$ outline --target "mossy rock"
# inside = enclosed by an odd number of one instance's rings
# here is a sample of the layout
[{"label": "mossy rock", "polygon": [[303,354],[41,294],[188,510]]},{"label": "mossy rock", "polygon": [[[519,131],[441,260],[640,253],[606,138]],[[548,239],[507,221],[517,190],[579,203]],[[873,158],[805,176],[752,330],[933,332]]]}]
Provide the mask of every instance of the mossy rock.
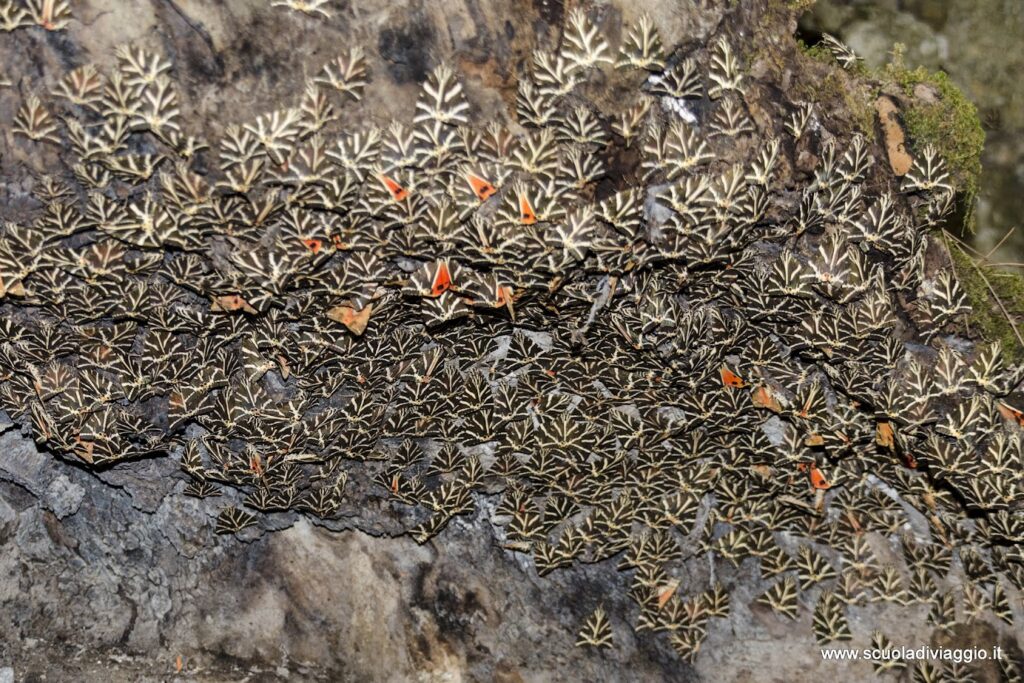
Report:
[{"label": "mossy rock", "polygon": [[[848,70],[840,68],[829,50],[821,44],[810,45],[798,39],[797,48],[808,58],[830,66],[829,72],[812,84],[802,85],[800,94],[815,102],[842,102],[854,116],[853,125],[872,136],[874,130],[875,111],[871,104],[880,93],[894,96],[899,101],[903,123],[910,147],[917,156],[926,145],[934,147],[947,164],[953,185],[959,195],[963,231],[972,232],[974,227],[974,205],[979,190],[985,134],[976,106],[944,71],[930,71],[923,67],[909,69],[903,63],[901,45],[895,45],[891,62],[875,70],[860,63]],[[947,240],[949,257],[973,310],[968,317],[968,333],[990,341],[1000,341],[1008,358],[1016,361],[1024,360],[1024,348],[1014,327],[1015,321],[1024,317],[1024,277],[995,268],[978,260]]]},{"label": "mossy rock", "polygon": [[[835,66],[830,73],[812,85],[804,86],[803,96],[814,102],[841,101],[855,116],[855,123],[862,132],[869,134],[873,131],[874,111],[872,104],[879,94],[897,95],[900,101],[902,118],[912,148],[918,152],[926,146],[934,146],[947,164],[964,210],[964,229],[973,232],[974,201],[977,196],[982,168],[981,157],[985,142],[985,132],[976,106],[944,71],[930,71],[923,67],[911,69],[903,65],[903,45],[894,45],[892,61],[881,68],[873,69],[860,62],[846,71],[840,68],[827,48],[820,44],[810,45],[797,38],[798,49],[810,59]],[[853,78],[841,77],[844,72]]]},{"label": "mossy rock", "polygon": [[1015,363],[1024,360],[1024,348],[1010,319],[1024,318],[1024,276],[1002,270],[980,263],[960,247],[947,241],[948,248],[953,268],[972,308],[967,324],[970,333],[976,334],[985,340],[1000,342],[1007,358]]},{"label": "mossy rock", "polygon": [[904,67],[898,58],[884,68],[881,75],[897,85],[908,99],[908,105],[903,114],[907,132],[915,148],[931,145],[935,147],[948,165],[957,188],[963,195],[968,206],[967,227],[972,227],[973,201],[978,192],[978,184],[982,169],[981,156],[985,141],[985,134],[976,106],[950,78],[944,71],[931,72],[922,67],[911,70]]}]

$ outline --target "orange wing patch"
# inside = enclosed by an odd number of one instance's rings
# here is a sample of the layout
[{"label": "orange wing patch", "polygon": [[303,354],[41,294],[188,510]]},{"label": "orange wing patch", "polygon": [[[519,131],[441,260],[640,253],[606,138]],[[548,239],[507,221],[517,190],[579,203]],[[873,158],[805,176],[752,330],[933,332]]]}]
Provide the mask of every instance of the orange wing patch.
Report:
[{"label": "orange wing patch", "polygon": [[509,306],[513,303],[514,291],[512,287],[508,285],[498,285],[496,288],[496,296],[495,307]]},{"label": "orange wing patch", "polygon": [[244,298],[239,295],[226,295],[214,297],[211,304],[211,311],[228,312],[232,312],[240,310],[250,314],[257,314],[257,311]]},{"label": "orange wing patch", "polygon": [[397,182],[391,178],[382,174],[378,176],[381,182],[391,195],[394,201],[398,202],[406,199],[409,195],[409,191],[403,187]]},{"label": "orange wing patch", "polygon": [[465,177],[475,195],[480,202],[484,202],[498,192],[497,188],[491,183],[482,177],[466,172]]},{"label": "orange wing patch", "polygon": [[734,388],[744,388],[746,385],[742,378],[723,364],[720,369],[720,376],[723,386]]},{"label": "orange wing patch", "polygon": [[776,413],[782,413],[783,407],[771,388],[766,385],[760,385],[752,391],[751,400],[755,407],[764,408]]},{"label": "orange wing patch", "polygon": [[680,584],[679,579],[674,579],[664,586],[658,591],[658,608],[661,609],[669,602],[676,592]]},{"label": "orange wing patch", "polygon": [[450,289],[453,283],[447,261],[440,261],[431,286],[431,297],[437,297]]},{"label": "orange wing patch", "polygon": [[1020,426],[1024,427],[1024,412],[1015,408],[1004,402],[1000,401],[997,406],[999,413],[1007,420],[1015,423]]},{"label": "orange wing patch", "polygon": [[496,288],[496,307],[506,307],[513,320],[515,320],[514,297],[514,290],[511,286],[505,285],[498,285]]},{"label": "orange wing patch", "polygon": [[533,225],[537,223],[537,216],[528,198],[521,193],[518,198],[520,207],[520,214],[519,223],[523,225]]},{"label": "orange wing patch", "polygon": [[810,481],[814,489],[819,490],[826,490],[832,487],[821,470],[814,465],[810,465],[809,470],[809,475]]},{"label": "orange wing patch", "polygon": [[249,460],[249,471],[256,476],[262,476],[263,472],[263,466],[261,456],[257,453],[251,453]]}]

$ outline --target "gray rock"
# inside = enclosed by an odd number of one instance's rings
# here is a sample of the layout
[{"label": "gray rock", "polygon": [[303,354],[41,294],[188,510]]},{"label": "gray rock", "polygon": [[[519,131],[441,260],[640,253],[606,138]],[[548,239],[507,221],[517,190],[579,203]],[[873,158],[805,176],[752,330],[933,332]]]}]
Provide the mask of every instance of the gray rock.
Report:
[{"label": "gray rock", "polygon": [[16,523],[17,517],[17,513],[13,507],[0,495],[0,539],[4,539]]},{"label": "gray rock", "polygon": [[40,499],[48,510],[61,519],[76,512],[84,496],[84,488],[73,482],[63,473],[50,467],[52,457],[39,452],[31,441],[23,438],[17,431],[9,431],[0,436],[0,479],[5,479],[24,488]]}]

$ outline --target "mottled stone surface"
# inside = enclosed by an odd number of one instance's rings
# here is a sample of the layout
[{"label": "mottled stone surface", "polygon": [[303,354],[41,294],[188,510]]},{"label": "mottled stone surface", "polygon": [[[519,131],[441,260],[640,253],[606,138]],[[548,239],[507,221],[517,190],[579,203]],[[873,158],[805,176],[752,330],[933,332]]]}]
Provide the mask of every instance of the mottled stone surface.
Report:
[{"label": "mottled stone surface", "polygon": [[[457,518],[441,536],[421,547],[408,538],[376,537],[361,531],[331,532],[304,519],[248,542],[212,534],[216,502],[185,498],[169,460],[121,465],[128,475],[117,488],[98,481],[97,476],[36,451],[30,441],[8,432],[3,441],[0,472],[0,664],[12,665],[17,680],[241,680],[610,681],[614,680],[797,681],[828,675],[833,681],[859,681],[871,676],[869,664],[823,663],[811,632],[811,609],[789,623],[750,601],[767,586],[749,561],[737,568],[719,566],[715,578],[734,587],[731,615],[714,621],[695,665],[682,664],[660,636],[635,637],[629,625],[616,616],[634,608],[624,596],[624,579],[611,563],[573,568],[539,578],[529,561],[500,547],[489,522],[487,505],[470,518]],[[867,647],[871,631],[881,627],[897,644],[920,646],[944,637],[925,623],[926,605],[908,610],[872,604],[849,611],[855,646]],[[594,595],[602,595],[611,612],[616,648],[601,654],[574,648],[575,632]],[[995,623],[979,622],[953,638],[956,647],[1001,645],[1020,656],[1012,634]],[[77,510],[61,519],[48,507],[53,480],[80,494]],[[691,579],[701,583],[712,569],[693,565]],[[881,559],[896,560],[890,547],[877,543]],[[179,655],[184,671],[174,676]]]},{"label": "mottled stone surface", "polygon": [[[22,676],[46,673],[51,680],[92,679],[90,672],[109,667],[115,680],[160,680],[174,671],[176,656],[183,655],[185,672],[200,680],[225,680],[258,670],[263,680],[287,679],[362,680],[389,678],[436,680],[561,680],[567,671],[586,673],[587,680],[611,680],[627,669],[649,679],[672,679],[688,671],[654,640],[635,641],[625,624],[616,624],[620,647],[606,656],[593,656],[574,647],[574,626],[584,615],[572,597],[578,593],[608,592],[608,603],[625,603],[614,568],[602,565],[544,580],[496,545],[484,513],[454,523],[443,537],[422,547],[407,538],[377,538],[362,532],[330,532],[304,520],[250,542],[212,535],[212,505],[180,496],[181,482],[159,474],[156,461],[125,466],[148,475],[126,479],[121,489],[103,485],[90,473],[61,464],[9,432],[0,469],[0,554],[1,655]],[[61,478],[84,495],[76,512],[62,519],[48,509],[48,500],[34,492]],[[156,508],[138,503],[159,496]]]}]

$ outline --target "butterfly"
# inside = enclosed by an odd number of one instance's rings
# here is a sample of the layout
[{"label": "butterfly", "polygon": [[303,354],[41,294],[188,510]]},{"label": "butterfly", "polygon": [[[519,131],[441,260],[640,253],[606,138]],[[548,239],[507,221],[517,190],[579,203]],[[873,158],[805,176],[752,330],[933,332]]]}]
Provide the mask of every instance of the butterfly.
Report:
[{"label": "butterfly", "polygon": [[842,604],[837,598],[833,592],[827,590],[822,592],[815,607],[813,619],[813,630],[818,643],[823,645],[838,640],[852,640],[852,634],[842,608]]},{"label": "butterfly", "polygon": [[216,525],[216,533],[221,534],[236,534],[255,524],[256,520],[255,516],[236,507],[224,507],[218,515]]},{"label": "butterfly", "polygon": [[603,606],[599,605],[585,621],[578,635],[576,643],[577,647],[590,647],[599,649],[611,647],[613,634]]},{"label": "butterfly", "polygon": [[457,282],[462,280],[460,267],[454,262],[445,259],[431,263],[425,264],[411,276],[408,284],[403,289],[404,294],[414,296],[437,298],[449,290],[458,291]]}]

